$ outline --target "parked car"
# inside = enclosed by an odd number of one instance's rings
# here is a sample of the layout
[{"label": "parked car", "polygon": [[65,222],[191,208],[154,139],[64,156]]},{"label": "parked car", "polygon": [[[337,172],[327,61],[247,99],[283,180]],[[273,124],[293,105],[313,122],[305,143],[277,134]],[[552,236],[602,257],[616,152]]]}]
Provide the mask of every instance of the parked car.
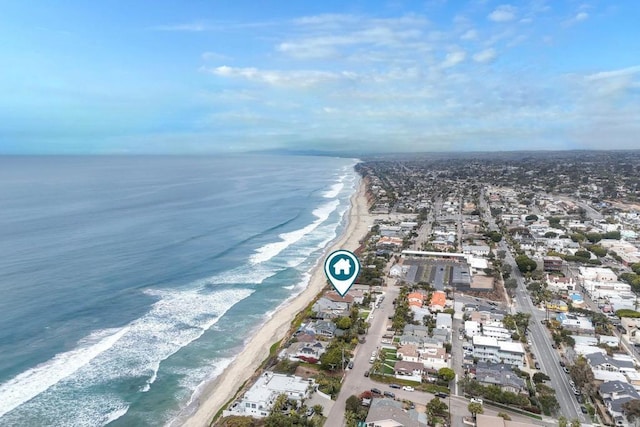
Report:
[{"label": "parked car", "polygon": [[566,366],[564,362],[562,361],[559,362],[559,363],[561,367],[565,367]]},{"label": "parked car", "polygon": [[365,378],[366,377],[369,377],[370,373],[369,369],[368,371],[367,369],[364,373]]},{"label": "parked car", "polygon": [[382,393],[379,389],[375,388],[371,388],[371,390],[370,390],[372,394],[378,395],[382,395]]},{"label": "parked car", "polygon": [[535,369],[539,369],[538,370],[540,369],[540,364],[537,362],[535,362]]},{"label": "parked car", "polygon": [[384,394],[384,396],[392,398],[395,398],[395,394],[394,393],[389,391],[385,391]]},{"label": "parked car", "polygon": [[389,385],[390,388],[399,389],[401,388],[401,386],[397,384],[392,384],[394,383],[390,384]]},{"label": "parked car", "polygon": [[480,403],[478,404],[483,405],[483,400],[480,398],[474,398],[476,397],[470,399],[471,404],[472,403]]},{"label": "parked car", "polygon": [[413,387],[409,386],[403,386],[402,389],[406,391],[410,391],[411,392],[415,390]]},{"label": "parked car", "polygon": [[315,411],[313,408],[309,408],[306,412],[306,417],[310,417],[313,416],[313,415]]},{"label": "parked car", "polygon": [[581,406],[580,408],[582,413],[584,414],[588,414],[586,413],[588,412],[586,407],[585,406]]},{"label": "parked car", "polygon": [[582,395],[578,395],[577,394],[576,399],[578,402],[579,403],[583,403],[583,399]]},{"label": "parked car", "polygon": [[564,372],[568,374],[569,374],[569,370],[566,366],[564,367],[563,368]]},{"label": "parked car", "polygon": [[353,361],[349,361],[348,365],[348,369],[353,369],[354,365],[354,362]]},{"label": "parked car", "polygon": [[447,398],[449,395],[447,393],[443,392],[436,392],[435,395],[436,397],[443,398]]}]

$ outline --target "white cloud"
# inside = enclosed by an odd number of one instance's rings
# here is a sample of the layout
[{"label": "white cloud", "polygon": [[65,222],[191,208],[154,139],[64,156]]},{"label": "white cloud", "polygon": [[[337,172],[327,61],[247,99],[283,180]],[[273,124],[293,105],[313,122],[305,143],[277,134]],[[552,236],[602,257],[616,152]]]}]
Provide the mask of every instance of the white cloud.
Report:
[{"label": "white cloud", "polygon": [[589,18],[589,14],[585,12],[580,12],[575,16],[574,20],[577,22],[583,21]]},{"label": "white cloud", "polygon": [[333,81],[354,79],[356,77],[353,73],[347,72],[340,73],[312,70],[294,70],[290,71],[272,70],[262,70],[252,67],[244,68],[240,68],[225,66],[221,66],[209,69],[202,69],[205,71],[221,77],[232,78],[239,78],[272,86],[295,87],[307,87],[314,86],[319,84]]},{"label": "white cloud", "polygon": [[444,68],[449,68],[455,66],[460,63],[464,61],[466,58],[466,52],[462,51],[453,51],[455,52],[451,52],[446,55],[445,59],[441,65]]},{"label": "white cloud", "polygon": [[459,37],[463,40],[473,40],[477,38],[479,36],[478,35],[477,31],[473,29],[470,29],[468,30]]},{"label": "white cloud", "polygon": [[152,27],[151,29],[157,31],[164,31],[187,32],[198,32],[207,31],[208,27],[204,24],[200,22],[196,22],[192,23],[175,24],[165,25],[161,25]]},{"label": "white cloud", "polygon": [[480,63],[488,63],[494,61],[497,56],[496,50],[492,48],[488,48],[473,55],[473,60]]},{"label": "white cloud", "polygon": [[634,66],[616,70],[599,72],[585,76],[585,80],[590,81],[631,76],[637,73],[640,73],[640,65]]},{"label": "white cloud", "polygon": [[376,20],[366,23],[355,29],[351,26],[347,26],[341,30],[333,29],[320,34],[316,32],[309,36],[304,36],[296,40],[288,40],[281,43],[275,48],[280,52],[299,59],[324,58],[338,56],[343,48],[366,46],[383,47],[406,46],[409,42],[421,39],[422,33],[419,28],[404,25],[401,20]]},{"label": "white cloud", "polygon": [[488,15],[488,19],[495,22],[506,22],[511,21],[515,19],[517,10],[514,6],[510,5],[500,5],[492,12]]}]

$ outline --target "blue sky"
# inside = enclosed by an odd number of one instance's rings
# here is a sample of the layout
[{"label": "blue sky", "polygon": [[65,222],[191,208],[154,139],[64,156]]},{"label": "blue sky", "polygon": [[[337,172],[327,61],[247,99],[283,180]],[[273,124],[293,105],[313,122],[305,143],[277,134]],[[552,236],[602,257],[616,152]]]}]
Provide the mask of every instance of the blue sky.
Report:
[{"label": "blue sky", "polygon": [[466,151],[484,150],[640,148],[640,1],[479,1],[257,1],[34,1],[4,1],[0,21],[0,153],[203,153],[277,148],[365,151]]}]

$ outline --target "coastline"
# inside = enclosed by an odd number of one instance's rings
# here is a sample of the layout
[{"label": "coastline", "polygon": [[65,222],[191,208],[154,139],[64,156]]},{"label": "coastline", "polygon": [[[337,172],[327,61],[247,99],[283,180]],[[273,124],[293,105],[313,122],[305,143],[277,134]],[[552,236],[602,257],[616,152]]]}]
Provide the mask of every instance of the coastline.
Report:
[{"label": "coastline", "polygon": [[[203,390],[190,406],[184,409],[182,415],[169,424],[197,427],[209,426],[216,413],[235,395],[237,391],[255,372],[269,355],[269,350],[272,344],[282,339],[289,329],[293,319],[302,310],[320,293],[327,283],[322,264],[320,261],[312,270],[309,284],[302,292],[279,308],[246,345],[229,366],[217,377],[209,383],[204,385]],[[341,235],[323,252],[326,254],[338,249],[356,250],[360,245],[360,241],[366,234],[373,222],[368,210],[368,203],[366,195],[366,185],[363,178],[359,177],[358,187],[350,200],[351,205],[347,215],[347,224]]]}]

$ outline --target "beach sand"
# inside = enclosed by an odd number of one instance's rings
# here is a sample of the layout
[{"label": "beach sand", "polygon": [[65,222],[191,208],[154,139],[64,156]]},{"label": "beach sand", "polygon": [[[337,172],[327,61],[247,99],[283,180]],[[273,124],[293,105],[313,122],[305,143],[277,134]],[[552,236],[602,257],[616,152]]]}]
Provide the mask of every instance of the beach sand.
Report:
[{"label": "beach sand", "polygon": [[[284,337],[297,313],[301,311],[311,302],[327,283],[322,264],[320,261],[314,268],[307,288],[297,296],[280,307],[248,343],[232,363],[214,380],[210,383],[205,385],[201,394],[184,412],[182,416],[175,420],[171,425],[181,425],[193,427],[209,426],[214,416],[219,410],[236,392],[243,383],[253,375],[260,365],[268,356],[271,345]],[[366,194],[365,182],[361,178],[357,192],[352,195],[347,226],[343,233],[327,250],[325,255],[338,249],[356,250],[360,245],[359,241],[364,238],[373,222],[373,218],[369,215]]]}]

